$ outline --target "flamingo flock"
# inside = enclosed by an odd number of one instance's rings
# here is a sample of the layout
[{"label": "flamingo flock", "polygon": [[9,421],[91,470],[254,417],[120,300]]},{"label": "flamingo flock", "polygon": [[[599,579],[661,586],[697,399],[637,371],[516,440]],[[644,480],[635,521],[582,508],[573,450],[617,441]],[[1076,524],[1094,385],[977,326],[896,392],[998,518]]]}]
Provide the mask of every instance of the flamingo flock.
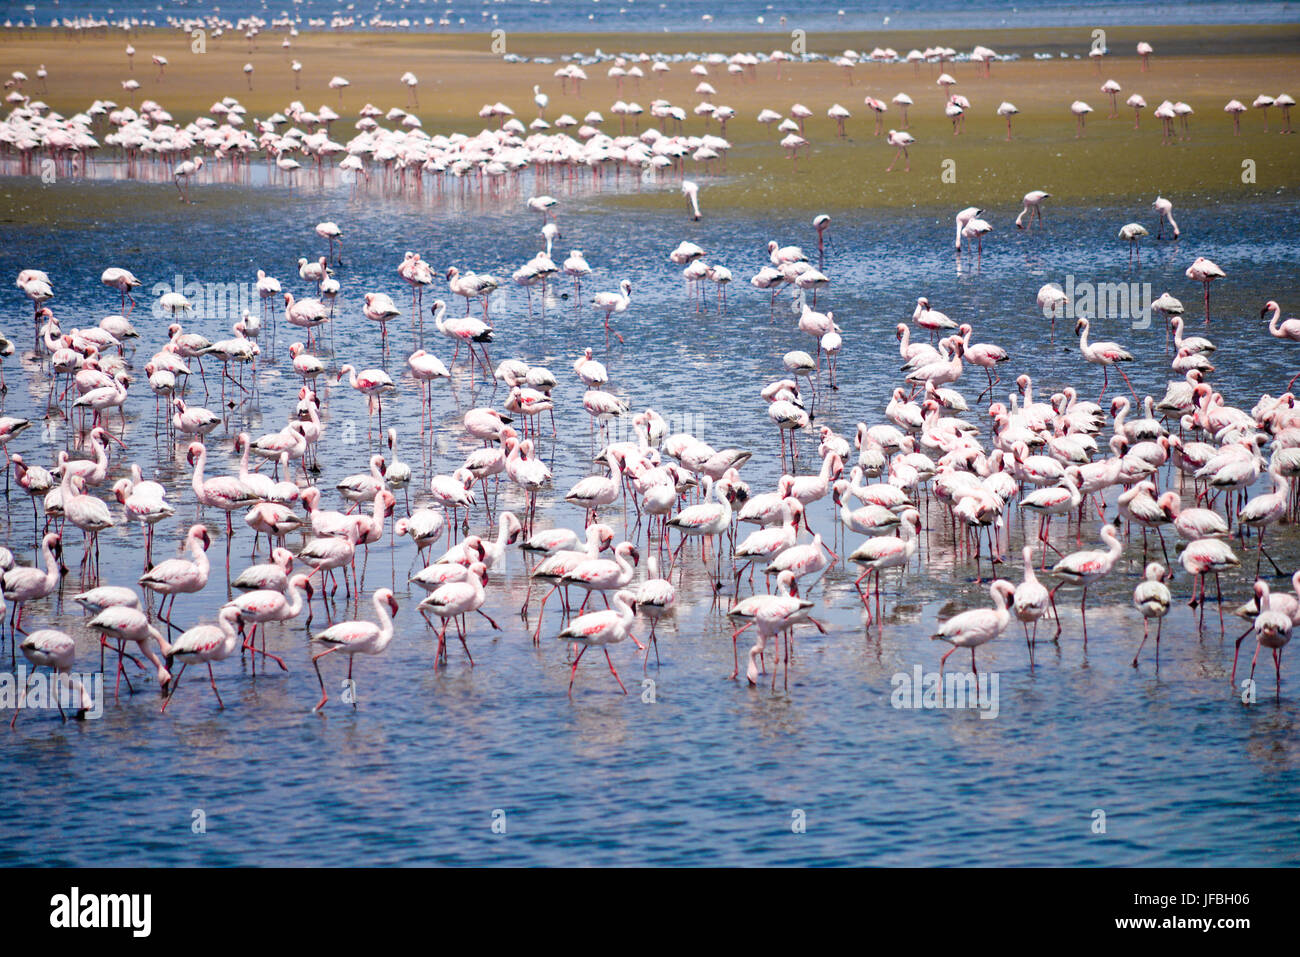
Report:
[{"label": "flamingo flock", "polygon": [[[66,678],[75,664],[76,642],[65,631],[24,628],[24,618],[48,616],[65,580],[64,552],[81,544],[76,602],[101,649],[117,651],[115,692],[134,675],[155,681],[166,712],[189,664],[204,665],[217,707],[224,708],[213,666],[232,659],[316,672],[322,713],[330,702],[324,670],[348,657],[346,703],[357,706],[356,655],[381,656],[397,642],[424,645],[432,668],[473,668],[485,635],[521,654],[525,632],[563,659],[572,696],[586,650],[598,647],[621,694],[616,645],[631,643],[647,671],[652,644],[661,671],[659,639],[688,600],[715,603],[732,626],[732,679],[741,675],[739,636],[752,627],[745,682],[790,683],[798,628],[843,640],[815,614],[851,589],[870,640],[882,642],[891,594],[942,559],[987,591],[987,603],[936,621],[930,637],[971,655],[1020,621],[1032,670],[1040,622],[1088,654],[1088,598],[1136,562],[1143,576],[1124,610],[1145,632],[1131,662],[1137,668],[1154,618],[1157,670],[1164,619],[1179,613],[1201,633],[1210,601],[1225,635],[1223,584],[1253,593],[1237,611],[1256,640],[1250,675],[1268,648],[1280,697],[1282,653],[1300,616],[1300,578],[1273,590],[1261,563],[1286,576],[1265,547],[1298,514],[1300,419],[1290,379],[1277,395],[1228,397],[1212,382],[1211,285],[1231,275],[1206,256],[1187,257],[1186,281],[1202,285],[1205,336],[1187,336],[1183,305],[1168,292],[1153,304],[1171,331],[1175,355],[1094,338],[1091,319],[1076,318],[1072,383],[1046,390],[1025,370],[1003,385],[1002,370],[1018,368],[1017,342],[995,342],[980,317],[914,288],[894,323],[901,366],[888,382],[836,381],[838,356],[893,351],[826,304],[849,279],[826,262],[827,214],[805,236],[754,238],[752,287],[770,308],[759,330],[806,344],[732,384],[767,445],[670,428],[658,396],[633,393],[637,340],[649,327],[645,293],[628,278],[579,298],[580,284],[612,258],[594,239],[555,264],[564,202],[541,192],[520,204],[546,246],[508,276],[544,304],[572,280],[576,332],[556,371],[511,352],[520,316],[490,305],[510,292],[481,262],[434,267],[414,251],[390,254],[389,290],[359,287],[341,253],[363,227],[341,219],[301,225],[296,241],[312,252],[255,274],[259,305],[214,342],[190,327],[193,304],[174,291],[158,299],[173,321],[137,331],[129,318],[151,275],[106,265],[96,293],[123,312],[78,328],[58,300],[63,276],[55,264],[21,270],[10,298],[34,331],[25,384],[67,425],[66,449],[31,444],[33,421],[0,416],[7,479],[31,498],[31,567],[1,549],[10,652]],[[306,163],[322,168],[342,153],[405,189],[421,189],[424,176],[477,178],[480,188],[542,162],[596,176],[725,162],[726,139],[668,134],[686,112],[663,101],[650,108],[661,129],[607,137],[589,114],[589,136],[548,133],[551,98],[534,86],[532,134],[503,103],[480,113],[500,125],[473,138],[417,136],[418,122],[384,133],[371,107],[348,144],[330,140],[331,112],[294,105],[251,135],[228,97],[217,121],[179,129],[154,101],[129,110],[101,101],[81,119],[66,120],[21,96],[2,129],[31,156],[60,148],[62,134],[112,125],[103,141],[143,165],[165,158],[181,199],[218,162],[236,166],[264,152],[287,182]],[[643,251],[648,267],[685,280],[694,313],[726,310],[733,271],[693,238]],[[1052,229],[1045,190],[1032,189],[1000,215],[975,204],[955,213],[955,252],[982,257],[982,243],[1007,221],[1028,232]],[[560,433],[588,437],[590,472],[565,490],[550,469]],[[1300,339],[1300,323],[1270,298],[1251,348],[1285,348]],[[760,113],[797,164],[810,107]],[[366,575],[398,542],[415,553],[406,580],[369,590]],[[142,571],[100,564],[100,535],[140,536]],[[362,300],[359,321],[379,337],[380,364],[364,363],[342,312],[341,296]],[[1164,396],[1139,395],[1124,366],[1166,362],[1173,377]],[[1051,283],[1023,307],[1040,336],[1069,303]],[[284,422],[244,426],[240,409],[269,389],[289,404]],[[489,613],[511,597],[511,559],[523,565],[522,630],[503,626]],[[841,388],[862,402],[852,435],[823,423]],[[973,108],[946,71],[937,80],[957,136]],[[422,428],[412,437],[390,411],[412,385],[419,395]],[[428,630],[394,627],[410,584],[426,593],[414,606]],[[1185,242],[1168,199],[1156,198],[1157,237]],[[449,424],[439,413],[442,391],[465,388],[472,404]],[[954,57],[941,50],[867,58],[942,66]],[[681,181],[688,223],[703,219],[704,188]],[[183,530],[181,554],[153,562],[156,535]],[[212,621],[184,627],[203,595],[224,594]],[[912,134],[889,129],[884,139],[909,171]],[[1136,221],[1119,227],[1132,259],[1149,230]],[[310,651],[295,657],[284,640],[303,619]],[[428,306],[436,338],[424,341],[424,289],[450,296]],[[1080,589],[1078,620],[1060,612],[1061,589]],[[1167,112],[1186,140],[1191,107],[1173,103]],[[333,482],[318,482],[322,448],[329,466],[355,470]],[[642,108],[621,100],[611,112],[639,127]],[[776,467],[777,481],[750,485],[754,462]],[[456,446],[452,468],[433,464],[438,440]],[[724,129],[735,112],[713,104],[703,115]],[[133,403],[154,396],[152,435]],[[617,63],[608,76],[620,85],[643,79]],[[1112,367],[1129,390],[1106,403]],[[867,97],[880,136],[886,101]],[[1091,106],[1071,104],[1081,139]],[[276,336],[283,324],[306,333],[287,345]],[[996,53],[970,57],[987,76]],[[789,294],[792,318],[777,316],[780,294]],[[579,402],[566,400],[561,380],[583,391]],[[798,243],[817,239],[817,266]],[[184,461],[189,482],[163,475]],[[205,377],[220,362],[219,397]],[[851,86],[859,58],[841,58]],[[1118,83],[1103,86],[1117,115]],[[1015,105],[1002,103],[1009,138]]]}]

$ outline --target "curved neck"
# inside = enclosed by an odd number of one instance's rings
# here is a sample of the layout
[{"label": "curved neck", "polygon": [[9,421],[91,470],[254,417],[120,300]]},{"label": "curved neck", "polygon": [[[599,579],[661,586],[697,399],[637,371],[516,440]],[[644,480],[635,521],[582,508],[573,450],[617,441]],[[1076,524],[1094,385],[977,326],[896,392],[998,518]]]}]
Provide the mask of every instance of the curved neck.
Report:
[{"label": "curved neck", "polygon": [[46,566],[46,571],[45,578],[47,587],[52,587],[56,585],[59,577],[59,566],[48,541],[42,540],[42,553]]},{"label": "curved neck", "polygon": [[210,564],[205,550],[198,536],[190,536],[189,546],[194,563],[198,566],[202,575],[206,577],[210,569]]},{"label": "curved neck", "polygon": [[380,625],[378,643],[381,647],[387,646],[393,635],[393,624],[387,601],[378,591],[373,598],[373,603]]},{"label": "curved neck", "polygon": [[288,602],[286,609],[291,617],[296,617],[301,613],[303,596],[291,578],[287,585],[285,594]]},{"label": "curved neck", "polygon": [[196,494],[202,497],[202,491],[204,483],[204,473],[206,461],[206,449],[204,446],[197,457],[194,467],[192,482],[192,486]]}]

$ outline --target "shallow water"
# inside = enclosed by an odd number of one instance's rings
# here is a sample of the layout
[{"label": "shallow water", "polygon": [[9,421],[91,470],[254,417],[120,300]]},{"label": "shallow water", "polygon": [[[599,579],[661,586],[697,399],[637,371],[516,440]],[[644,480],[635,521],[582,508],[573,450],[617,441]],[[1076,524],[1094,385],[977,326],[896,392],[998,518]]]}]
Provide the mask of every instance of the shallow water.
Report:
[{"label": "shallow water", "polygon": [[[24,712],[0,756],[9,791],[0,809],[0,862],[12,864],[1033,864],[1298,864],[1298,824],[1284,809],[1300,781],[1294,668],[1284,667],[1280,700],[1262,655],[1258,705],[1243,707],[1228,680],[1236,618],[1221,639],[1212,604],[1199,636],[1180,565],[1156,674],[1149,644],[1139,670],[1128,665],[1142,632],[1130,595],[1142,572],[1141,543],[1130,543],[1116,572],[1089,592],[1089,648],[1082,649],[1076,589],[1058,594],[1065,629],[1059,645],[1040,641],[1032,672],[1018,625],[977,653],[980,670],[999,674],[999,715],[891,708],[892,676],[936,669],[946,646],[928,639],[941,616],[990,603],[970,561],[955,562],[945,522],[932,506],[920,567],[886,581],[886,623],[868,628],[848,570],[836,566],[812,592],[829,635],[799,630],[787,690],[732,683],[725,605],[713,605],[696,547],[688,547],[677,625],[661,627],[653,703],[644,702],[640,656],[627,644],[611,652],[630,694],[622,696],[595,650],[582,660],[571,701],[558,609],[548,606],[541,647],[534,650],[517,615],[527,586],[518,550],[493,574],[486,610],[505,631],[470,622],[471,669],[456,641],[442,669],[405,580],[419,566],[407,541],[371,547],[364,588],[394,587],[401,605],[397,637],[384,655],[357,662],[358,709],[339,701],[342,662],[322,662],[333,700],[320,717],[303,622],[272,632],[268,647],[285,656],[290,671],[252,675],[238,659],[215,666],[226,707],[220,712],[196,670],[161,717],[153,682],[107,703],[102,720],[61,725],[53,712]],[[539,525],[581,526],[582,514],[561,497],[590,467],[593,444],[571,360],[589,343],[610,369],[613,389],[639,410],[650,405],[712,444],[756,451],[742,473],[755,493],[776,485],[778,444],[758,389],[782,374],[781,355],[808,347],[782,296],[773,322],[766,295],[747,285],[771,237],[816,252],[810,223],[774,212],[760,220],[710,210],[705,219],[622,208],[616,198],[574,197],[560,208],[560,253],[582,247],[595,270],[579,300],[560,282],[543,315],[507,277],[538,248],[539,219],[516,200],[405,203],[350,196],[346,186],[317,193],[195,186],[193,208],[179,205],[169,184],[100,183],[51,186],[96,191],[96,214],[59,227],[5,227],[0,277],[34,266],[51,272],[65,330],[119,310],[97,276],[109,264],[131,268],[143,281],[133,358],[138,368],[164,342],[167,320],[149,317],[153,284],[249,282],[264,267],[297,295],[311,292],[294,274],[296,258],[325,252],[311,226],[332,218],[346,230],[333,341],[340,359],[364,369],[384,362],[378,334],[358,308],[367,290],[411,301],[395,270],[404,249],[417,250],[440,271],[453,264],[499,275],[492,361],[515,356],[555,372],[558,439],[541,423],[541,446],[556,481],[539,503]],[[1028,371],[1040,396],[1072,383],[1095,400],[1102,375],[1079,358],[1068,321],[1058,322],[1054,342],[1033,298],[1044,281],[1139,281],[1176,294],[1198,316],[1200,288],[1182,275],[1195,255],[1209,255],[1229,273],[1212,291],[1215,384],[1230,403],[1249,409],[1262,390],[1277,394],[1295,369],[1295,346],[1268,337],[1258,311],[1267,298],[1294,304],[1295,203],[1178,208],[1181,242],[1147,243],[1133,273],[1115,231],[1131,219],[1155,226],[1147,208],[1046,208],[1042,232],[1017,233],[1012,204],[986,207],[995,228],[979,262],[953,258],[950,211],[835,214],[825,265],[835,284],[819,299],[845,330],[837,393],[821,390],[816,421],[851,436],[857,421],[880,422],[899,362],[893,330],[919,295],[1013,353],[998,394]],[[453,471],[473,447],[459,424],[465,409],[504,401],[504,389],[472,388],[465,368],[434,390],[433,431],[420,448],[418,390],[401,374],[414,335],[405,316],[391,324],[388,364],[401,390],[383,409],[415,474],[409,502],[423,502],[430,475]],[[172,488],[177,520],[160,525],[154,560],[173,554],[195,512],[183,450],[155,440],[152,397],[138,380],[127,406],[129,455],[115,449],[107,489],[134,458]],[[289,334],[280,322],[278,364],[262,363],[258,403],[238,406],[210,440],[209,475],[234,473],[233,436],[279,429],[299,386],[283,355]],[[366,467],[365,401],[345,384],[321,385],[328,428],[318,483],[336,508],[335,481]],[[689,237],[735,273],[726,313],[693,311],[668,250]],[[1138,393],[1161,395],[1170,379],[1160,326],[1099,319],[1093,336],[1117,339],[1138,354],[1128,371]],[[63,603],[34,603],[24,624],[64,626],[79,637],[79,665],[93,667],[96,644],[67,598],[78,590],[79,534],[68,530]],[[208,509],[214,576],[205,592],[177,600],[179,623],[211,622],[224,598],[225,521]],[[39,418],[50,384],[29,358],[8,360],[4,414]],[[105,578],[128,585],[141,565],[139,529],[121,526],[100,536]],[[586,297],[631,279],[634,305],[613,324],[627,341],[608,349]],[[13,489],[5,541],[29,561],[34,539],[30,504]],[[30,428],[9,449],[48,465],[69,433]],[[30,351],[31,306],[8,284],[5,332]],[[1270,531],[1270,550],[1284,568],[1296,567],[1300,544],[1290,527]],[[231,575],[249,563],[251,532],[236,518]],[[1249,597],[1249,574],[1224,575],[1225,606]],[[224,336],[230,321],[215,316],[185,322],[212,339]],[[829,532],[835,518],[828,498],[808,511],[812,527]],[[1014,516],[1012,561],[1001,573],[1018,582],[1021,517]],[[973,404],[985,377],[969,367],[958,387]],[[448,361],[452,352],[426,322],[425,344]],[[816,440],[803,438],[800,470],[816,465]],[[32,189],[31,180],[5,179],[0,192]],[[517,509],[521,498],[503,483],[500,504]],[[1106,811],[1107,833],[1092,834],[1095,809]],[[58,815],[29,813],[58,795]],[[207,833],[192,833],[195,809],[205,812]],[[506,834],[493,833],[494,812],[504,811]]]}]

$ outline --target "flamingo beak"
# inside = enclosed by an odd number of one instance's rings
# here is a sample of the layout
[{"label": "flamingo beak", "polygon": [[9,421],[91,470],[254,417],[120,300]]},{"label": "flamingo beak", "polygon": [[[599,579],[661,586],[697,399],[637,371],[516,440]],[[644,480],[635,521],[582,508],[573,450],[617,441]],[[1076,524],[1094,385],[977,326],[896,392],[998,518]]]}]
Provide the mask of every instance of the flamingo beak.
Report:
[{"label": "flamingo beak", "polygon": [[387,601],[391,614],[396,615],[398,611],[398,603],[395,597],[389,594]]}]

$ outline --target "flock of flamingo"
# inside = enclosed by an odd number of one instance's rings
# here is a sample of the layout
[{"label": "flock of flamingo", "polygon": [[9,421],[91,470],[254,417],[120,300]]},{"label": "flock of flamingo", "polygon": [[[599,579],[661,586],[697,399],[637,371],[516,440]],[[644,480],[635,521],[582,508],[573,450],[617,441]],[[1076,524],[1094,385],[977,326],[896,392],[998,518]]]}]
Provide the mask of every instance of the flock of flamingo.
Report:
[{"label": "flock of flamingo", "polygon": [[[65,176],[85,173],[106,146],[124,159],[128,176],[157,175],[160,166],[168,168],[182,200],[189,201],[189,183],[203,175],[205,162],[212,178],[238,182],[263,157],[273,178],[291,184],[308,170],[334,168],[350,177],[355,191],[377,179],[384,188],[419,193],[428,179],[440,186],[446,178],[496,190],[522,171],[567,177],[569,185],[598,184],[625,171],[642,178],[670,172],[681,175],[689,158],[704,175],[724,168],[732,144],[726,137],[728,123],[737,118],[737,110],[721,102],[710,68],[740,83],[757,81],[759,65],[775,64],[776,79],[791,55],[777,49],[769,54],[714,54],[700,57],[689,68],[698,102],[689,110],[658,96],[647,111],[658,126],[639,127],[647,108],[623,98],[625,83],[640,86],[648,71],[660,84],[673,67],[667,57],[617,55],[606,72],[619,94],[607,111],[619,118],[619,134],[604,133],[605,114],[592,108],[580,119],[566,112],[548,121],[551,97],[534,85],[535,117],[527,125],[503,102],[483,104],[478,118],[497,125],[475,133],[428,134],[417,114],[419,78],[408,70],[398,80],[408,93],[406,105],[385,111],[368,102],[359,112],[354,135],[342,142],[333,137],[333,125],[343,118],[326,103],[313,112],[298,98],[264,118],[247,119],[247,109],[232,95],[213,102],[208,114],[181,126],[155,97],[135,105],[142,83],[132,75],[120,84],[131,105],[98,99],[82,111],[65,118],[33,95],[29,75],[17,69],[4,81],[11,113],[0,121],[0,155],[16,156],[19,172],[31,173],[36,156],[47,157]],[[845,71],[850,87],[857,64],[911,63],[918,74],[923,63],[942,71],[934,81],[942,93],[944,113],[959,136],[973,107],[946,66],[960,59],[974,65],[977,76],[987,78],[998,53],[982,45],[959,57],[954,48],[935,46],[901,55],[890,48],[844,52],[830,60]],[[888,101],[868,94],[863,103],[874,118],[873,133],[897,151],[887,173],[902,159],[907,172],[915,139],[908,129],[913,97],[901,91]],[[779,143],[797,170],[799,153],[812,145],[804,123],[817,113],[800,102],[783,111],[764,107],[754,119],[782,135]],[[1190,104],[1164,99],[1152,113],[1162,121],[1162,145],[1189,139]],[[1258,94],[1250,106],[1263,114],[1265,133],[1271,107],[1283,112],[1283,134],[1292,132],[1289,111],[1295,101],[1289,94]],[[588,73],[573,60],[554,70],[563,95],[578,96]],[[178,21],[186,30],[201,22],[219,38],[226,29],[241,29],[252,49],[264,24]],[[1089,103],[1079,98],[1068,103],[1079,137],[1085,135]],[[844,138],[852,112],[836,101],[825,111]],[[1110,99],[1110,118],[1118,117],[1119,82],[1109,78],[1098,89]],[[1015,103],[1002,101],[993,113],[1006,121],[1006,139],[1011,140]],[[1136,91],[1125,99],[1138,129],[1146,100]],[[1224,106],[1239,136],[1244,103],[1234,97]],[[154,88],[164,89],[168,59],[154,53]],[[883,132],[883,118],[893,104],[901,113],[898,128]],[[692,114],[705,122],[702,135],[686,135],[682,127]],[[351,82],[336,74],[324,85],[340,98]],[[1143,41],[1136,46],[1146,73],[1153,49]],[[49,72],[43,63],[35,72],[41,91],[48,92]],[[301,61],[289,63],[295,91],[300,89]],[[1105,48],[1089,51],[1100,74]],[[253,89],[253,63],[242,67],[249,89]],[[128,68],[134,72],[135,46],[125,47]],[[281,44],[288,51],[298,31],[292,27]]]},{"label": "flock of flamingo", "polygon": [[[0,547],[12,655],[71,676],[78,643],[65,629],[24,629],[62,589],[68,536],[81,531],[80,590],[72,596],[104,651],[116,651],[115,695],[136,666],[156,678],[166,711],[188,666],[202,666],[221,705],[213,665],[235,656],[289,670],[273,646],[299,618],[327,623],[310,634],[321,709],[329,702],[322,663],[382,654],[394,639],[398,594],[378,588],[361,616],[367,555],[408,537],[422,561],[408,583],[425,594],[417,608],[433,632],[435,663],[447,664],[450,629],[469,663],[477,621],[502,631],[485,609],[513,548],[520,550],[531,583],[521,611],[535,644],[549,633],[570,655],[569,694],[584,653],[596,647],[625,694],[610,648],[627,641],[658,662],[658,624],[673,617],[693,555],[734,630],[732,679],[741,674],[739,635],[754,629],[744,668],[748,683],[789,674],[795,628],[825,629],[812,596],[838,565],[853,565],[867,627],[883,633],[885,579],[924,570],[927,552],[946,552],[988,586],[991,605],[948,617],[932,636],[970,654],[1020,622],[1031,669],[1042,621],[1056,643],[1068,624],[1087,648],[1087,593],[1140,548],[1145,572],[1132,597],[1146,638],[1154,621],[1157,670],[1163,619],[1177,608],[1169,582],[1175,562],[1189,577],[1196,628],[1203,628],[1212,577],[1221,635],[1225,632],[1221,576],[1254,561],[1240,644],[1254,636],[1250,676],[1267,650],[1280,694],[1282,652],[1300,615],[1300,571],[1277,590],[1261,574],[1268,528],[1296,517],[1300,414],[1289,387],[1233,407],[1213,384],[1210,287],[1225,271],[1200,256],[1185,271],[1203,289],[1205,336],[1188,336],[1183,304],[1167,292],[1153,304],[1173,334],[1165,352],[1173,377],[1164,396],[1137,396],[1122,367],[1135,356],[1118,343],[1092,340],[1089,319],[1077,319],[1079,382],[1044,397],[1025,373],[1005,399],[995,393],[1014,350],[976,339],[975,323],[948,317],[922,292],[909,321],[896,324],[901,373],[894,383],[841,382],[835,375],[845,329],[816,299],[834,284],[824,242],[832,217],[814,219],[817,263],[799,246],[766,240],[766,261],[750,280],[770,301],[787,291],[811,351],[792,350],[755,393],[780,444],[781,475],[774,488],[751,488],[742,473],[759,452],[670,430],[664,412],[617,395],[609,336],[627,342],[616,318],[635,310],[631,281],[584,299],[594,332],[603,327],[606,351],[575,341],[570,374],[583,384],[581,411],[557,400],[557,375],[517,356],[494,361],[487,349],[500,336],[488,303],[503,283],[488,272],[434,267],[414,251],[393,262],[393,291],[349,289],[384,343],[406,354],[403,370],[337,365],[322,347],[343,288],[347,223],[321,222],[313,230],[326,252],[297,258],[297,280],[257,271],[260,305],[215,342],[186,325],[193,304],[174,291],[157,303],[173,321],[137,330],[130,318],[145,279],[112,265],[100,277],[120,312],[79,328],[59,318],[58,269],[23,268],[15,285],[31,307],[32,351],[21,371],[52,417],[67,420],[70,445],[49,462],[19,448],[33,421],[0,416],[11,534],[25,521],[9,494],[29,495],[38,563],[26,567]],[[184,158],[174,170],[181,196],[209,161],[236,164],[262,149],[287,173],[295,151],[321,164],[341,152],[365,172],[364,156],[391,171],[505,172],[544,165],[670,167],[710,146],[651,129],[626,142],[599,134],[591,114],[577,140],[542,133],[548,98],[537,89],[533,145],[511,113],[485,107],[502,125],[477,137],[428,137],[404,110],[388,113],[406,129],[384,132],[368,110],[348,145],[329,139],[330,114],[293,107],[246,132],[237,99],[219,100],[213,118],[178,127],[156,102],[135,111],[103,100],[75,118],[61,118],[16,89],[19,102],[0,128],[5,149],[84,153],[100,119],[116,128],[104,139],[138,161]],[[488,401],[465,412],[457,434],[480,445],[455,470],[421,479],[399,456],[398,429],[383,426],[384,406],[412,386],[420,392],[422,448],[434,429],[434,391],[459,376]],[[581,248],[554,262],[558,199],[535,194],[520,211],[539,216],[546,248],[511,276],[525,290],[570,281],[576,294],[592,271]],[[317,486],[319,449],[350,453],[330,424],[346,394],[321,383],[346,382],[367,406],[367,457],[331,489]],[[162,463],[184,451],[190,485],[166,488],[132,452],[127,401],[140,394],[139,373],[154,400]],[[596,471],[559,496],[542,450],[548,437],[587,421]],[[210,514],[224,512],[227,601],[209,624],[176,625],[176,602],[212,587]],[[290,382],[297,396],[283,427],[258,436],[229,429],[233,399]],[[661,252],[665,266],[681,267],[696,310],[707,308],[703,282],[714,282],[720,310],[732,272],[687,238]],[[98,535],[121,524],[139,528],[144,563],[138,576],[99,567]],[[818,404],[841,386],[875,398],[851,436],[813,422]],[[193,507],[181,555],[154,562],[153,539]],[[955,245],[977,244],[994,228],[973,206],[955,214]],[[1273,338],[1300,342],[1300,323],[1272,300],[1261,305]],[[1041,231],[1047,191],[1025,193],[1016,227]],[[1053,334],[1066,294],[1050,283],[1036,297]],[[1153,202],[1159,233],[1181,238],[1170,200]],[[1079,625],[1058,613],[1058,590],[1080,587]],[[454,351],[448,360],[423,347],[425,316]],[[252,534],[247,563],[231,568],[238,517]],[[690,221],[703,217],[697,183],[680,183]],[[1014,525],[1023,524],[1019,582],[1009,579]],[[627,416],[636,439],[606,442],[608,423]],[[1098,401],[1082,398],[1087,366],[1101,366]],[[956,388],[972,365],[980,388],[973,401]],[[465,311],[423,297],[444,285]],[[264,367],[285,358],[294,375],[267,379]],[[1112,367],[1130,389],[1105,401]],[[1133,245],[1149,231],[1134,221],[1118,234]],[[13,355],[19,338],[0,336],[0,355]],[[558,593],[560,621],[547,620],[545,606]],[[503,478],[514,509],[499,507]],[[1267,472],[1269,491],[1248,494]],[[1173,560],[1164,531],[1179,539]],[[300,332],[287,348],[279,330]]]}]

